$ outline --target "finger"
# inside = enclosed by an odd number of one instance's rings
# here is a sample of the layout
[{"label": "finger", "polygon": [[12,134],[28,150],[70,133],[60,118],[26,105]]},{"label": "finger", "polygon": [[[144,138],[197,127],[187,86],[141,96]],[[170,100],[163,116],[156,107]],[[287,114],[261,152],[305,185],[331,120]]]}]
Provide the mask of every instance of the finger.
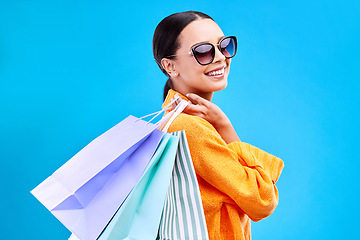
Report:
[{"label": "finger", "polygon": [[191,114],[189,115],[203,116],[204,114],[205,109],[206,111],[206,107],[202,105],[199,104],[195,105],[191,103],[189,103],[184,110],[184,113]]}]

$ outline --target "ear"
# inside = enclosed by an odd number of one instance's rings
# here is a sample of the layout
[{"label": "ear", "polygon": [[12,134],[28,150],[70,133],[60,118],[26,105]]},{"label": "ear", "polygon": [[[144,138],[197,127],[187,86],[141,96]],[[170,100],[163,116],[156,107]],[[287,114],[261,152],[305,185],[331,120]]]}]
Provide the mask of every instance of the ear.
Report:
[{"label": "ear", "polygon": [[174,60],[166,58],[164,58],[161,60],[161,64],[162,66],[171,78],[172,76],[173,78],[178,76],[178,73],[176,72]]}]

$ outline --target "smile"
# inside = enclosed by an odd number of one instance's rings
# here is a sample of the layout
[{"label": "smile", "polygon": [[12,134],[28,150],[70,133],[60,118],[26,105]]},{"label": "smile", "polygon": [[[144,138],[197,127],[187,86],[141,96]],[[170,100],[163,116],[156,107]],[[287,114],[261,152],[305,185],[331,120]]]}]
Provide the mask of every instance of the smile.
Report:
[{"label": "smile", "polygon": [[216,70],[216,69],[207,73],[206,74],[206,75],[211,76],[216,76],[224,74],[225,70],[224,66],[223,68]]}]

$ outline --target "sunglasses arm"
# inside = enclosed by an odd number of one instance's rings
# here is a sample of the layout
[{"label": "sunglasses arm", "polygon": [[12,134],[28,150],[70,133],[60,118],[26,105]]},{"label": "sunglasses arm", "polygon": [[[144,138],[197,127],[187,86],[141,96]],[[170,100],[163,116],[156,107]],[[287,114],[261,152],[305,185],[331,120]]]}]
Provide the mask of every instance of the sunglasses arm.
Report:
[{"label": "sunglasses arm", "polygon": [[187,53],[178,54],[170,55],[164,58],[176,57],[174,56],[185,55],[192,55],[193,54],[191,51]]}]

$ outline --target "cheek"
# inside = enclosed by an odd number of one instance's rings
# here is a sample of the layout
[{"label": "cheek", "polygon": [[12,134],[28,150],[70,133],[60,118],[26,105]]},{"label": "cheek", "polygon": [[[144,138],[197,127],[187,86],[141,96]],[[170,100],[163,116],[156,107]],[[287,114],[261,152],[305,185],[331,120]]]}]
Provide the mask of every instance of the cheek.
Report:
[{"label": "cheek", "polygon": [[200,77],[204,76],[207,68],[207,66],[203,66],[197,63],[195,59],[187,59],[187,61],[182,61],[181,64],[178,69],[180,72],[180,74],[185,81],[189,81],[192,82]]},{"label": "cheek", "polygon": [[187,70],[187,73],[186,74],[191,76],[194,77],[201,77],[199,76],[204,75],[206,68],[197,63],[196,62],[196,66],[193,62],[193,64],[191,64]]},{"label": "cheek", "polygon": [[207,72],[207,67],[205,66],[203,66],[199,64],[198,65],[197,69],[196,67],[198,74],[205,74],[206,70]]},{"label": "cheek", "polygon": [[196,61],[193,57],[182,61],[180,65],[178,65],[179,67],[178,69],[183,76],[187,76],[191,75],[198,74],[203,71],[203,69],[201,65],[196,62]]}]

